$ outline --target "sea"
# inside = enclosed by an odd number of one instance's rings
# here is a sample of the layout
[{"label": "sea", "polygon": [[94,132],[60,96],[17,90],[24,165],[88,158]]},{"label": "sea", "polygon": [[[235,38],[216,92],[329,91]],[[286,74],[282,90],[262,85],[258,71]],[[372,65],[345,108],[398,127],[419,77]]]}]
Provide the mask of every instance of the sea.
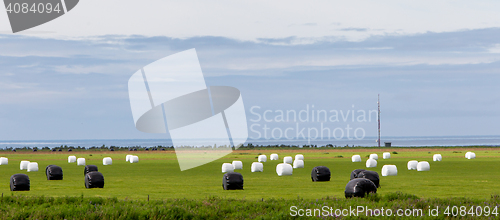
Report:
[{"label": "sea", "polygon": [[[108,147],[112,146],[121,147],[137,147],[172,146],[172,141],[168,139],[87,139],[83,140],[10,140],[0,141],[0,148],[11,148],[36,147],[40,148],[47,147],[52,148],[64,146],[83,147],[100,147],[104,145]],[[391,146],[401,147],[448,146],[500,146],[500,136],[439,136],[417,137],[388,137],[381,137],[381,145],[384,146],[385,142],[391,142]],[[319,147],[330,144],[337,147],[352,146],[374,147],[379,145],[376,141],[377,137],[366,137],[362,139],[321,139],[248,139],[245,144],[259,145],[263,146],[274,145],[292,145],[301,147],[305,145],[316,145]]]}]

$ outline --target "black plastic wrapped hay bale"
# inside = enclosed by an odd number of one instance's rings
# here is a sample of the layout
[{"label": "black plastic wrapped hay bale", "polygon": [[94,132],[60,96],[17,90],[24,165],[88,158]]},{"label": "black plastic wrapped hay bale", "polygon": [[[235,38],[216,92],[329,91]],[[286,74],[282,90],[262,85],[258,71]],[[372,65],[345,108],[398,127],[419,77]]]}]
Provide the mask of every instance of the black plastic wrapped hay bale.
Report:
[{"label": "black plastic wrapped hay bale", "polygon": [[359,197],[363,198],[366,195],[370,193],[375,193],[377,192],[377,188],[375,184],[370,180],[365,178],[356,178],[354,179],[349,181],[346,186],[345,191],[345,197],[348,198],[355,197]]},{"label": "black plastic wrapped hay bale", "polygon": [[85,187],[88,188],[103,188],[104,186],[104,178],[102,174],[100,172],[96,171],[94,171],[87,173],[85,176]]},{"label": "black plastic wrapped hay bale", "polygon": [[365,171],[364,169],[357,169],[353,171],[352,171],[350,176],[350,180],[357,178],[359,177],[357,177],[360,172]]},{"label": "black plastic wrapped hay bale", "polygon": [[234,172],[227,172],[229,173],[225,173],[223,177],[223,181],[222,185],[224,190],[243,190],[243,186],[244,180],[243,182],[243,177],[240,173]]},{"label": "black plastic wrapped hay bale", "polygon": [[373,171],[364,170],[358,173],[356,178],[365,178],[370,180],[375,184],[378,189],[380,186],[379,182],[380,182],[379,174],[377,172]]},{"label": "black plastic wrapped hay bale", "polygon": [[95,165],[86,165],[84,169],[84,175],[85,175],[89,173],[94,171],[98,171],[98,167]]},{"label": "black plastic wrapped hay bale", "polygon": [[68,149],[68,152],[72,152],[72,149]]},{"label": "black plastic wrapped hay bale", "polygon": [[10,183],[10,190],[13,191],[29,191],[30,189],[30,181],[28,175],[24,174],[15,174],[11,176]]},{"label": "black plastic wrapped hay bale", "polygon": [[324,166],[318,166],[313,168],[311,174],[311,178],[313,182],[324,181],[330,181],[331,175],[331,173],[328,167]]},{"label": "black plastic wrapped hay bale", "polygon": [[63,173],[62,168],[56,165],[50,165],[46,167],[46,172],[47,180],[63,180]]}]

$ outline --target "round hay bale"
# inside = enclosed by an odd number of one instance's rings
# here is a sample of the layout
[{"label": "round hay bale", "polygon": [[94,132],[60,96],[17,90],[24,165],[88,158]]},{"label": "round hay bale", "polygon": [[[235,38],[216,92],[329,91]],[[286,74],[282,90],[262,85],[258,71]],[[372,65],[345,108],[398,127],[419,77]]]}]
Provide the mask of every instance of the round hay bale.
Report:
[{"label": "round hay bale", "polygon": [[302,154],[299,154],[295,155],[295,160],[304,160],[304,156]]},{"label": "round hay bale", "polygon": [[31,161],[26,161],[24,160],[20,162],[20,170],[26,170],[28,169],[28,165],[30,162]]},{"label": "round hay bale", "polygon": [[352,162],[362,162],[361,157],[360,155],[353,155],[352,158]]},{"label": "round hay bale", "polygon": [[126,155],[126,162],[130,162],[130,157],[134,156],[132,155]]},{"label": "round hay bale", "polygon": [[372,168],[377,167],[377,160],[373,159],[368,159],[366,162],[366,167],[368,168]]},{"label": "round hay bale", "polygon": [[15,174],[11,176],[10,181],[10,190],[13,191],[29,191],[30,189],[30,181],[28,175],[24,174]]},{"label": "round hay bale", "polygon": [[408,170],[417,170],[418,161],[414,160],[412,160],[408,162],[407,165]]},{"label": "round hay bale", "polygon": [[104,179],[103,174],[97,171],[93,171],[88,173],[85,176],[85,187],[88,188],[103,188],[104,186]]},{"label": "round hay bale", "polygon": [[278,160],[279,159],[278,154],[271,154],[270,156],[270,160]]},{"label": "round hay bale", "polygon": [[371,159],[378,160],[378,155],[376,154],[370,154],[369,159]]},{"label": "round hay bale", "polygon": [[374,183],[377,188],[380,187],[380,178],[378,173],[374,171],[364,170],[361,171],[357,173],[356,178],[363,178],[368,179]]},{"label": "round hay bale", "polygon": [[466,154],[466,158],[469,159],[475,159],[476,157],[475,153],[471,152],[466,152],[469,154]]},{"label": "round hay bale", "polygon": [[46,174],[47,180],[63,180],[63,172],[61,167],[54,165],[48,165],[46,168]]},{"label": "round hay bale", "polygon": [[107,157],[103,158],[103,165],[112,165],[112,158],[110,157]]},{"label": "round hay bale", "polygon": [[27,171],[28,172],[37,172],[38,170],[38,163],[36,162],[31,162],[28,164]]},{"label": "round hay bale", "polygon": [[68,163],[75,163],[77,160],[76,156],[68,156]]},{"label": "round hay bale", "polygon": [[80,166],[85,166],[86,163],[85,158],[78,158],[77,161],[77,165]]},{"label": "round hay bale", "polygon": [[364,198],[367,194],[371,193],[375,193],[377,192],[377,188],[375,184],[370,180],[365,178],[355,178],[357,179],[353,179],[348,182],[345,188],[345,196],[346,198],[359,197]]},{"label": "round hay bale", "polygon": [[234,166],[230,163],[223,163],[222,166],[222,173],[231,172],[235,171],[234,170]]},{"label": "round hay bale", "polygon": [[258,158],[258,162],[266,162],[267,160],[267,156],[265,155],[259,155]]},{"label": "round hay bale", "polygon": [[328,181],[330,181],[331,177],[331,173],[328,167],[324,166],[318,166],[313,168],[311,174],[311,178],[313,182]]},{"label": "round hay bale", "polygon": [[130,156],[130,163],[138,163],[139,161],[139,157],[135,155],[134,154],[131,158]]},{"label": "round hay bale", "polygon": [[234,168],[234,170],[239,169],[243,169],[243,165],[242,161],[236,161],[236,160],[232,162],[232,164]]},{"label": "round hay bale", "polygon": [[418,161],[417,167],[417,171],[429,171],[430,169],[430,164],[426,161],[420,161],[419,163]]},{"label": "round hay bale", "polygon": [[440,154],[434,154],[433,157],[433,161],[442,161],[442,155]]},{"label": "round hay bale", "polygon": [[263,172],[263,164],[259,162],[253,162],[251,166],[251,172]]},{"label": "round hay bale", "polygon": [[283,163],[292,164],[293,162],[293,158],[290,156],[285,156],[283,159]]},{"label": "round hay bale", "polygon": [[390,152],[384,152],[383,155],[383,159],[390,159],[391,155]]},{"label": "round hay bale", "polygon": [[84,169],[84,175],[85,175],[89,173],[94,171],[98,171],[98,167],[95,165],[86,165]]},{"label": "round hay bale", "polygon": [[365,169],[357,169],[353,171],[352,171],[350,176],[350,180],[357,178],[359,177],[357,177],[360,172],[365,171]]},{"label": "round hay bale", "polygon": [[279,163],[276,168],[276,172],[278,175],[279,176],[291,175],[293,174],[293,170],[292,165],[291,165],[287,163]]},{"label": "round hay bale", "polygon": [[222,185],[224,190],[243,190],[243,186],[244,182],[242,174],[235,172],[227,172],[229,173],[225,173],[223,177],[223,181]]},{"label": "round hay bale", "polygon": [[304,161],[302,160],[297,160],[293,161],[293,167],[294,169],[299,168],[304,168]]},{"label": "round hay bale", "polygon": [[0,165],[8,165],[8,158],[4,157],[0,157]]},{"label": "round hay bale", "polygon": [[384,165],[382,168],[382,176],[397,176],[397,169],[396,165]]}]

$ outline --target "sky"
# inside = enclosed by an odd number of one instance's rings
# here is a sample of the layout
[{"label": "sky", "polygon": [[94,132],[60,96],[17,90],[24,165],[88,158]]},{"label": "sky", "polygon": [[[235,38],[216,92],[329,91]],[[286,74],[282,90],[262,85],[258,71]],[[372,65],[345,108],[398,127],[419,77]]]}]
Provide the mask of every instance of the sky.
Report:
[{"label": "sky", "polygon": [[[207,86],[227,85],[238,88],[241,92],[246,111],[250,139],[264,134],[263,126],[284,130],[288,128],[324,128],[347,130],[346,126],[363,130],[365,136],[375,136],[377,131],[376,117],[359,121],[359,113],[377,110],[377,95],[380,94],[381,104],[382,134],[386,136],[430,136],[499,135],[498,126],[500,119],[500,95],[497,91],[500,80],[500,16],[497,2],[444,1],[440,2],[361,1],[351,2],[319,1],[310,2],[300,1],[144,1],[88,1],[82,1],[69,13],[43,25],[15,34],[11,33],[6,12],[0,9],[0,125],[0,140],[109,139],[169,138],[164,134],[149,134],[138,131],[134,125],[127,90],[128,79],[139,69],[159,59],[195,47]],[[279,120],[280,111],[327,111],[329,119],[336,111],[339,120],[318,121]],[[345,115],[356,112],[354,121]]]}]

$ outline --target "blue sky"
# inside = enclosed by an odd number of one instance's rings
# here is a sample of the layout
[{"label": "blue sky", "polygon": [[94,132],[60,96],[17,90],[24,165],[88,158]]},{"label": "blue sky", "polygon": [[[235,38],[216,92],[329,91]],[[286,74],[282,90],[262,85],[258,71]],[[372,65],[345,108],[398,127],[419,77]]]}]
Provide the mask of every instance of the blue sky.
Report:
[{"label": "blue sky", "polygon": [[[155,37],[136,35],[131,36],[111,35],[79,39],[66,39],[2,34],[0,40],[0,140],[78,139],[165,138],[165,135],[142,133],[135,129],[128,99],[127,82],[130,76],[140,68],[158,59],[191,48],[196,48],[208,86],[225,85],[236,87],[241,90],[249,121],[256,116],[248,112],[252,106],[260,106],[261,112],[265,110],[292,110],[299,111],[313,105],[316,110],[376,110],[377,94],[381,94],[383,135],[392,136],[494,135],[498,135],[498,125],[500,121],[500,95],[497,91],[500,80],[500,49],[499,28],[486,28],[445,32],[430,32],[414,34],[398,34],[376,35],[360,40],[338,39],[334,36],[317,39],[312,42],[297,44],[293,43],[297,37],[275,38],[259,38],[255,40],[247,40],[224,37],[204,36],[181,38],[162,36]],[[350,126],[363,128],[368,136],[376,136],[376,121],[359,123],[343,122],[326,124],[332,128]],[[286,128],[296,123],[290,122],[270,122],[267,126]],[[301,123],[301,126],[319,127],[319,123]]]}]

